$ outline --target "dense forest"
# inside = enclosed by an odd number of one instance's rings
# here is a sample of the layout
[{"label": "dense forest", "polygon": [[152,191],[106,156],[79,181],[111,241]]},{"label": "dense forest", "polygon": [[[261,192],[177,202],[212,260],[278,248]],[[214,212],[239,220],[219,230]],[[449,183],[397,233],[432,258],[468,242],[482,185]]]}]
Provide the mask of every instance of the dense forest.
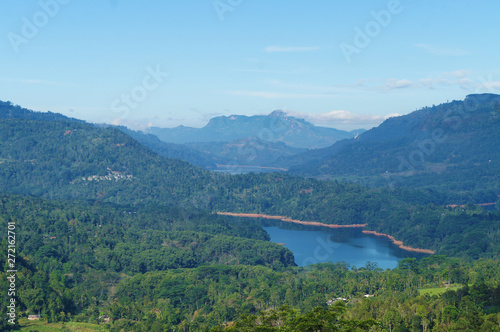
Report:
[{"label": "dense forest", "polygon": [[[1,199],[2,228],[10,221],[17,224],[17,242],[26,244],[18,247],[17,273],[18,309],[21,314],[41,314],[48,322],[67,321],[102,323],[105,316],[114,322],[106,326],[112,331],[200,331],[209,329],[235,331],[278,330],[278,326],[288,331],[330,330],[349,331],[417,330],[457,331],[466,326],[478,331],[497,331],[500,325],[500,266],[498,259],[466,261],[433,254],[418,261],[414,257],[401,260],[397,269],[383,271],[373,262],[362,268],[349,267],[346,263],[317,264],[306,268],[294,267],[293,257],[287,249],[267,241],[267,234],[255,224],[235,222],[217,215],[156,206],[142,209],[99,203],[72,203],[50,202],[30,197],[3,195]],[[2,290],[7,288],[6,273],[2,273]]]},{"label": "dense forest", "polygon": [[[150,137],[140,142],[118,128],[93,125],[52,113],[36,113],[8,103],[0,103],[0,226],[5,230],[15,224],[16,242],[16,300],[18,317],[24,323],[27,315],[40,314],[44,323],[84,322],[113,331],[462,331],[500,331],[500,211],[484,209],[474,204],[448,205],[449,197],[464,198],[462,190],[444,192],[435,188],[368,188],[352,182],[306,178],[280,173],[255,173],[235,175],[210,172],[181,160],[165,158],[169,146],[160,144]],[[412,258],[402,259],[395,270],[382,270],[370,262],[360,269],[342,262],[296,267],[292,252],[285,247],[272,243],[258,221],[218,215],[217,212],[256,213],[285,216],[300,220],[345,225],[367,223],[365,229],[391,235],[408,246],[433,250],[437,253],[418,260]],[[9,286],[7,256],[1,254],[0,295],[7,304]],[[7,306],[1,306],[1,330],[20,327],[7,322]],[[473,196],[489,198],[495,190],[476,191]],[[0,237],[3,248],[7,248],[10,240],[4,231]]]},{"label": "dense forest", "polygon": [[[497,213],[477,211],[468,215],[449,212],[447,208],[432,205],[440,195],[431,191],[393,191],[381,189],[368,189],[358,185],[335,181],[324,181],[300,178],[280,173],[231,175],[212,173],[179,160],[163,158],[115,128],[99,128],[86,124],[58,121],[48,122],[29,120],[10,119],[0,122],[0,189],[5,192],[40,196],[49,199],[75,199],[92,200],[129,205],[142,205],[153,204],[165,206],[175,205],[188,209],[196,208],[215,212],[219,211],[257,213],[288,216],[295,219],[333,224],[368,224],[367,229],[393,235],[410,246],[435,250],[439,253],[477,257],[491,256],[498,247],[499,218]],[[457,236],[462,236],[464,231],[475,234],[487,234],[487,236],[471,242],[455,245]],[[435,226],[440,226],[441,237],[435,237]],[[477,226],[467,228],[471,219]],[[476,241],[482,242],[482,246],[476,246]],[[423,230],[416,233],[414,227]]]},{"label": "dense forest", "polygon": [[425,188],[440,191],[445,195],[447,204],[484,203],[495,202],[499,193],[500,149],[496,148],[500,143],[500,96],[493,94],[476,94],[467,96],[464,101],[454,101],[431,107],[425,107],[407,115],[388,119],[379,126],[363,133],[357,139],[345,140],[325,149],[313,150],[302,155],[290,158],[297,166],[292,170],[294,174],[339,178],[374,186],[385,187]]}]

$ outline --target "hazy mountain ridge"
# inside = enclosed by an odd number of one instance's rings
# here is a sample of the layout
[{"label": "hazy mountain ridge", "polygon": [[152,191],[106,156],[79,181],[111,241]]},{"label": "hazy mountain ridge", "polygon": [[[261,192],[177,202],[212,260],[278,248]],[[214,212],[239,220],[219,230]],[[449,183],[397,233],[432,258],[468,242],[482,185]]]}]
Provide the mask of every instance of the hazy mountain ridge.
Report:
[{"label": "hazy mountain ridge", "polygon": [[302,165],[291,170],[295,174],[313,176],[369,176],[380,185],[407,185],[415,187],[433,186],[455,182],[458,190],[484,189],[500,182],[498,175],[500,155],[500,149],[496,148],[500,143],[500,96],[491,94],[468,95],[464,101],[454,101],[431,107],[427,107],[403,116],[388,119],[379,126],[363,133],[355,140],[344,141],[327,148],[295,156],[295,164],[302,160]]},{"label": "hazy mountain ridge", "polygon": [[275,111],[268,115],[250,116],[239,115],[223,116],[212,118],[206,126],[202,128],[193,128],[181,126],[174,128],[167,128],[149,127],[148,132],[154,134],[164,141],[178,144],[198,142],[198,143],[219,142],[227,142],[256,137],[262,140],[272,142],[282,142],[291,147],[300,148],[317,148],[329,146],[339,140],[354,137],[356,133],[344,131],[332,128],[320,127],[316,126],[311,123],[304,120],[289,116],[284,111]]},{"label": "hazy mountain ridge", "polygon": [[[285,169],[289,164],[279,161],[284,157],[292,156],[305,151],[307,149],[293,148],[281,142],[271,142],[260,139],[256,137],[248,138],[227,142],[205,142],[178,144],[174,143],[169,143],[162,141],[155,135],[133,130],[119,125],[117,128],[157,153],[162,156],[168,158],[180,159],[209,170],[226,169],[223,165],[240,166],[252,166],[265,167],[263,169],[255,168],[251,171],[262,171],[268,167],[272,168],[277,167]],[[241,171],[247,171],[248,169],[242,167]]]},{"label": "hazy mountain ridge", "polygon": [[218,159],[218,164],[232,165],[272,167],[276,167],[285,168],[287,165],[278,161],[285,156],[292,156],[307,150],[305,149],[291,147],[282,142],[270,142],[255,137],[226,142],[189,143],[182,145]]},{"label": "hazy mountain ridge", "polygon": [[126,127],[118,126],[116,128],[133,138],[148,148],[154,151],[160,155],[166,158],[178,159],[186,161],[196,166],[202,167],[206,169],[217,169],[217,163],[220,163],[220,158],[217,157],[186,145],[165,142],[160,140],[157,136],[139,131],[135,131]]}]

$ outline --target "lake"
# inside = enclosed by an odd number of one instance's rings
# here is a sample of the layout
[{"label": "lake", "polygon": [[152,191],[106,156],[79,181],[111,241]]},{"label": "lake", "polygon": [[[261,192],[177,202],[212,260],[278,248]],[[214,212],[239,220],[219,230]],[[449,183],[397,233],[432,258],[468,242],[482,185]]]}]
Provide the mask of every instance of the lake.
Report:
[{"label": "lake", "polygon": [[334,229],[319,227],[295,225],[289,223],[272,221],[262,221],[263,227],[269,234],[272,242],[277,243],[284,243],[286,247],[292,251],[295,257],[295,261],[298,266],[304,266],[317,263],[334,262],[346,262],[349,266],[364,267],[368,261],[377,263],[377,266],[383,269],[392,269],[398,266],[398,261],[404,258],[411,257],[421,258],[428,255],[425,254],[410,252],[401,249],[392,243],[389,239],[372,235],[363,234],[360,229]]}]

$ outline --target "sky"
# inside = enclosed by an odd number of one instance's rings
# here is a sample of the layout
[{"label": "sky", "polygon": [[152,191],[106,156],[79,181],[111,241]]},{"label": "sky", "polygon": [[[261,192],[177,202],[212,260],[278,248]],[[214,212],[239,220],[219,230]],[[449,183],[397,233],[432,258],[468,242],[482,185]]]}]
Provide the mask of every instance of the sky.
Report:
[{"label": "sky", "polygon": [[30,0],[16,1],[0,0],[0,99],[37,111],[51,111],[96,123],[122,124],[132,128],[189,126],[202,127],[213,117],[223,115],[264,115],[278,109],[318,125],[347,130],[377,126],[388,117],[407,114],[423,107],[463,99],[470,93],[500,93],[500,45],[496,36],[500,29],[500,1],[428,0],[319,0],[315,1],[283,0],[151,0],[142,2],[129,0]]}]

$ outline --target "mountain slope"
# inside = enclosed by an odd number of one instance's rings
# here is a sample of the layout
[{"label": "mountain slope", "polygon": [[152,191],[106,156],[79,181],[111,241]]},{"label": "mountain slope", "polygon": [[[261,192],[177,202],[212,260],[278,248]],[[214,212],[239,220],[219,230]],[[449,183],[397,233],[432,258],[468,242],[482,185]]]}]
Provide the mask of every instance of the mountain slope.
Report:
[{"label": "mountain slope", "polygon": [[211,211],[224,211],[284,215],[296,219],[343,224],[355,224],[385,219],[387,211],[381,209],[387,202],[388,198],[355,185],[304,179],[283,174],[253,174],[234,176],[206,171],[182,161],[162,157],[117,129],[110,127],[98,127],[85,123],[58,121],[43,121],[16,119],[0,119],[0,192],[40,196],[44,198],[71,200],[95,200],[120,204],[141,205],[155,204],[194,207]]},{"label": "mountain slope", "polygon": [[304,149],[288,147],[284,142],[271,142],[255,138],[248,138],[227,142],[191,143],[184,144],[185,148],[190,148],[196,150],[201,153],[212,156],[218,160],[218,164],[233,165],[244,165],[270,167],[282,167],[286,166],[276,161],[280,158],[297,154],[306,151]]},{"label": "mountain slope", "polygon": [[[378,127],[361,134],[358,138],[338,143],[328,148],[315,151],[315,155],[307,153],[301,156],[302,166],[294,168],[293,173],[302,175],[325,176],[369,176],[371,182],[389,186],[405,185],[413,187],[428,187],[465,192],[497,188],[500,184],[500,149],[496,148],[500,145],[500,96],[491,94],[468,95],[464,101],[456,101],[420,110],[404,116],[388,119]],[[484,199],[494,199],[491,193],[485,193]]]},{"label": "mountain slope", "polygon": [[163,157],[183,160],[188,162],[191,164],[202,167],[206,169],[217,169],[217,163],[220,163],[220,159],[217,157],[186,145],[164,142],[154,135],[132,130],[126,127],[120,126],[115,127],[139,142],[146,147],[154,151]]},{"label": "mountain slope", "polygon": [[281,142],[286,144],[291,147],[300,148],[318,148],[328,146],[339,140],[354,137],[356,133],[339,130],[331,128],[318,127],[302,119],[298,119],[287,115],[281,111],[275,111],[267,116],[251,116],[251,117],[239,115],[223,116],[212,118],[206,126],[200,129],[181,126],[174,128],[161,128],[153,127],[149,128],[149,132],[157,136],[163,141],[168,142],[181,144],[195,142],[226,142],[256,137],[268,142]]},{"label": "mountain slope", "polygon": [[84,121],[77,119],[68,117],[61,114],[49,112],[36,112],[22,107],[14,104],[8,101],[0,101],[0,119],[22,119],[27,120],[50,121],[60,121],[75,122],[84,123]]},{"label": "mountain slope", "polygon": [[[179,160],[169,159],[160,156],[117,129],[111,127],[101,128],[85,123],[58,121],[45,121],[14,119],[0,119],[0,192],[39,196],[52,199],[100,201],[139,207],[157,205],[203,209],[213,212],[255,213],[290,217],[292,219],[344,225],[367,224],[367,229],[395,236],[409,246],[441,250],[441,241],[432,230],[445,214],[443,206],[425,210],[418,202],[434,202],[432,194],[414,191],[368,189],[351,183],[300,178],[281,173],[230,175],[206,171]],[[480,232],[487,241],[475,255],[484,255],[497,245],[495,215],[485,217],[486,223]],[[463,233],[463,229],[443,227],[442,233],[449,236]],[[470,244],[452,250],[450,254],[458,255],[471,249]],[[418,218],[426,212],[427,218]]]},{"label": "mountain slope", "polygon": [[76,199],[99,199],[112,201],[116,203],[132,203],[151,199],[160,200],[167,204],[178,203],[189,196],[192,191],[201,190],[209,180],[210,174],[206,171],[179,160],[163,158],[115,128],[99,128],[89,124],[63,121],[43,121],[12,119],[0,120],[0,191],[35,195],[49,198]]},{"label": "mountain slope", "polygon": [[278,160],[284,157],[290,156],[307,151],[304,149],[288,147],[285,143],[265,141],[255,137],[226,142],[187,143],[183,144],[169,143],[162,141],[155,135],[132,130],[122,126],[115,127],[130,136],[148,148],[154,151],[163,157],[184,160],[194,165],[202,167],[208,170],[214,170],[224,168],[224,165],[260,166],[265,167],[285,167]]}]

